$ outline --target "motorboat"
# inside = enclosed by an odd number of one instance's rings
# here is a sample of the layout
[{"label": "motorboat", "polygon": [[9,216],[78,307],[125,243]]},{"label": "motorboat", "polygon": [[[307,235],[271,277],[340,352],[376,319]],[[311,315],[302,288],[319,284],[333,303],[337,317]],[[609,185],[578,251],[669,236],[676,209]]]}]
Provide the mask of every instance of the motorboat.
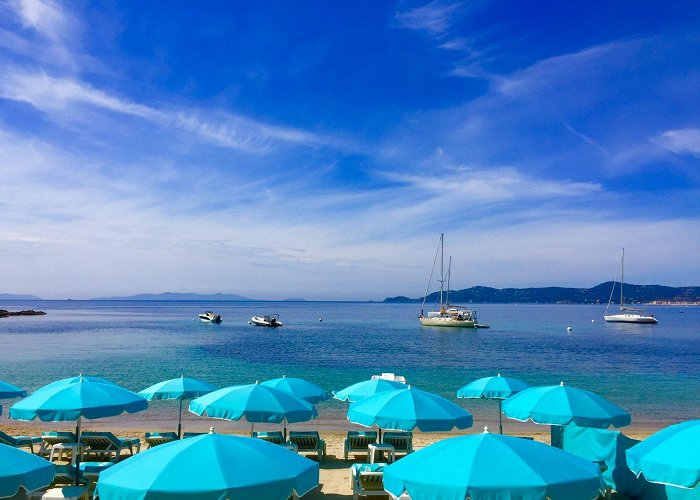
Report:
[{"label": "motorboat", "polygon": [[215,323],[217,324],[222,322],[222,320],[221,316],[211,311],[205,311],[207,312],[200,313],[198,316],[199,318],[202,322]]},{"label": "motorboat", "polygon": [[[462,306],[449,305],[449,292],[450,286],[449,279],[451,267],[451,257],[449,261],[447,280],[447,293],[444,292],[444,234],[441,234],[438,250],[440,254],[440,292],[439,297],[440,301],[439,310],[424,314],[424,308],[430,289],[430,281],[428,285],[419,317],[419,321],[423,326],[442,327],[475,328],[477,324],[476,312]],[[431,276],[431,281],[437,262],[437,255],[436,255]]]},{"label": "motorboat", "polygon": [[257,326],[278,327],[283,326],[283,323],[279,321],[279,314],[271,314],[260,317],[261,316],[253,316],[249,323]]},{"label": "motorboat", "polygon": [[652,315],[647,315],[645,309],[626,307],[624,303],[623,289],[624,275],[624,248],[622,248],[621,268],[620,291],[620,305],[618,314],[608,314],[608,311],[613,301],[613,296],[615,289],[616,282],[614,281],[609,301],[604,316],[604,320],[608,322],[647,324],[657,324],[658,320]]}]

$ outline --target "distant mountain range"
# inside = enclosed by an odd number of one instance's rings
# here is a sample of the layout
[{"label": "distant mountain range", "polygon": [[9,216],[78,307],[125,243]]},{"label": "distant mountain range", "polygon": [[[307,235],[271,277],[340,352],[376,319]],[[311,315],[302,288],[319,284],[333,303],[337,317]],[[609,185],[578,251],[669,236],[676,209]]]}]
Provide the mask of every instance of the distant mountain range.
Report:
[{"label": "distant mountain range", "polygon": [[0,300],[41,300],[41,298],[33,295],[12,294],[4,293],[0,293]]},{"label": "distant mountain range", "polygon": [[[507,288],[501,289],[479,286],[461,290],[449,292],[449,299],[451,303],[572,303],[580,304],[591,303],[600,303],[607,304],[614,282],[604,282],[592,288],[574,288],[554,287],[532,288]],[[624,284],[624,291],[625,303],[647,303],[655,301],[682,302],[700,302],[700,286],[682,287],[670,287],[658,285],[644,285]],[[411,298],[400,296],[385,299],[384,303],[421,303],[423,298]],[[434,292],[428,296],[426,303],[436,303],[439,299],[439,292]],[[619,283],[616,283],[613,298],[619,303]]]},{"label": "distant mountain range", "polygon": [[178,293],[167,292],[158,294],[140,294],[128,296],[114,297],[104,297],[89,299],[92,300],[124,300],[153,301],[252,301],[253,299],[235,294],[226,294],[220,293],[212,294]]}]

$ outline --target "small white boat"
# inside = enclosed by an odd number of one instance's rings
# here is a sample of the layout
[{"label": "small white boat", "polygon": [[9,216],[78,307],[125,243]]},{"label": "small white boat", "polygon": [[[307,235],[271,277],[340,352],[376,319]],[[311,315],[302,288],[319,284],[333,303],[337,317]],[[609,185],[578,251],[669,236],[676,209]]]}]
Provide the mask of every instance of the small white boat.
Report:
[{"label": "small white boat", "polygon": [[261,317],[259,316],[253,316],[249,323],[258,326],[276,327],[283,326],[282,322],[279,321],[279,316],[276,314],[266,315]]},{"label": "small white boat", "polygon": [[[475,328],[478,323],[476,316],[476,312],[468,309],[462,306],[450,305],[449,300],[451,257],[448,266],[447,292],[443,303],[444,287],[444,234],[441,234],[439,243],[440,261],[440,293],[439,297],[440,301],[439,311],[429,311],[426,316],[423,311],[430,289],[430,281],[428,285],[419,317],[419,321],[423,326],[440,327]],[[431,280],[437,263],[437,254],[431,274]]]},{"label": "small white boat", "polygon": [[613,287],[606,311],[603,319],[607,322],[632,323],[643,324],[657,324],[658,320],[652,315],[647,315],[644,309],[625,307],[623,293],[624,271],[624,248],[622,248],[621,269],[620,292],[620,310],[619,314],[608,314],[608,309],[612,303],[615,286],[615,280],[613,283]]},{"label": "small white boat", "polygon": [[205,311],[207,312],[200,313],[198,316],[199,318],[202,322],[215,323],[217,324],[222,322],[222,320],[221,316],[211,311]]}]

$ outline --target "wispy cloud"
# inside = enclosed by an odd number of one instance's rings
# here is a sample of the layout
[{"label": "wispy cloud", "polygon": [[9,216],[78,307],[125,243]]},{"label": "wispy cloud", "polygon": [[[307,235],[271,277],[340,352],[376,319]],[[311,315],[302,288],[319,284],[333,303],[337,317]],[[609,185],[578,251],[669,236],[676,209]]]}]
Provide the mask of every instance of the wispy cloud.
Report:
[{"label": "wispy cloud", "polygon": [[652,138],[652,142],[678,155],[688,155],[696,157],[700,157],[700,129],[690,128],[684,129],[667,130]]},{"label": "wispy cloud", "polygon": [[439,0],[435,0],[423,6],[396,13],[395,17],[398,22],[400,27],[413,30],[422,31],[431,36],[437,37],[441,37],[447,34],[452,28],[452,24],[463,5],[461,2],[457,3],[452,3]]},{"label": "wispy cloud", "polygon": [[203,118],[204,112],[190,109],[158,108],[134,102],[124,98],[110,94],[80,80],[50,76],[43,72],[29,72],[9,67],[0,83],[0,98],[27,103],[39,110],[51,114],[58,123],[64,118],[63,111],[71,107],[89,106],[100,110],[138,117],[163,127],[174,127],[196,135],[201,139],[223,147],[255,153],[264,153],[274,148],[274,144],[321,145],[331,140],[303,130],[261,123],[229,112],[206,112],[209,117],[215,116],[217,119]]}]

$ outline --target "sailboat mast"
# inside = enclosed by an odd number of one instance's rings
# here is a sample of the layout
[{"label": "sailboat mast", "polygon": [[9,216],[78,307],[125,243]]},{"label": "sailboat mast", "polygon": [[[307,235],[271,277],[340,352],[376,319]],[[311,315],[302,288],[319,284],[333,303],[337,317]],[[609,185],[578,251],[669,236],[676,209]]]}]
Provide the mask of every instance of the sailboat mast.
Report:
[{"label": "sailboat mast", "polygon": [[620,307],[621,311],[624,308],[623,295],[624,271],[624,247],[622,247],[621,271],[620,293],[621,298],[620,299]]},{"label": "sailboat mast", "polygon": [[451,255],[449,258],[448,264],[447,283],[446,298],[445,302],[449,307],[449,296],[450,286],[451,266]]},{"label": "sailboat mast", "polygon": [[442,306],[443,302],[444,279],[444,233],[441,233],[440,241],[441,261],[441,268],[440,281],[441,285],[440,292],[440,303]]}]

